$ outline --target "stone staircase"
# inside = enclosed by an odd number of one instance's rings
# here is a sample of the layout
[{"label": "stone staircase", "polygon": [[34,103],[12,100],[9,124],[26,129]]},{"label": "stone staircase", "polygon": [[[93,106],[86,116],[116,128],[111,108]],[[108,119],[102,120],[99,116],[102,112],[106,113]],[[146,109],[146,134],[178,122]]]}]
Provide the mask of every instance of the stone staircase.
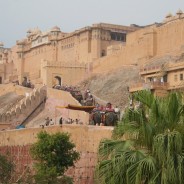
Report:
[{"label": "stone staircase", "polygon": [[42,104],[45,102],[47,94],[46,89],[44,86],[33,90],[32,92],[28,93],[19,101],[17,103],[15,102],[13,106],[5,111],[4,110],[1,114],[0,112],[0,124],[7,125],[8,128],[14,128],[18,125],[20,125],[24,123],[24,122],[35,110],[37,108]]}]

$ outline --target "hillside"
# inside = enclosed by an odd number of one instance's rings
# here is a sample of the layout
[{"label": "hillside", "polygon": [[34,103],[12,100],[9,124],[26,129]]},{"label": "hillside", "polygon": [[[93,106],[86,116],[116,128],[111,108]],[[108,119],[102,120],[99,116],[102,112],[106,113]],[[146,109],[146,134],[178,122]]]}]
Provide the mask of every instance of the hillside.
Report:
[{"label": "hillside", "polygon": [[118,69],[107,73],[100,74],[96,74],[81,83],[79,86],[83,91],[86,89],[90,89],[90,90],[93,95],[97,100],[99,103],[104,104],[108,102],[110,102],[115,106],[119,106],[120,108],[124,108],[128,103],[128,99],[129,95],[128,88],[129,85],[135,82],[140,81],[139,72],[139,67],[137,66],[125,66],[123,67]]}]

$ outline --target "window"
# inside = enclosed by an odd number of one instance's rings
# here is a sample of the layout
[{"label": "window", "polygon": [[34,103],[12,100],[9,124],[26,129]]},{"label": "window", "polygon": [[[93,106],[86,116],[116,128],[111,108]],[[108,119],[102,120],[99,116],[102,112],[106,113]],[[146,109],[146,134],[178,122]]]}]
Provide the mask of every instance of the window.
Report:
[{"label": "window", "polygon": [[177,75],[178,74],[174,75],[174,80],[176,83],[177,79]]},{"label": "window", "polygon": [[163,78],[163,82],[167,82],[167,75],[164,75]]},{"label": "window", "polygon": [[180,80],[183,80],[183,74],[180,74]]},{"label": "window", "polygon": [[149,82],[153,82],[153,78],[151,77],[148,78]]},{"label": "window", "polygon": [[2,60],[2,55],[0,55],[0,60]]},{"label": "window", "polygon": [[41,43],[42,42],[42,38],[40,36],[38,39],[38,43]]},{"label": "window", "polygon": [[122,41],[122,42],[126,42],[126,33],[125,33],[111,32],[111,40]]}]

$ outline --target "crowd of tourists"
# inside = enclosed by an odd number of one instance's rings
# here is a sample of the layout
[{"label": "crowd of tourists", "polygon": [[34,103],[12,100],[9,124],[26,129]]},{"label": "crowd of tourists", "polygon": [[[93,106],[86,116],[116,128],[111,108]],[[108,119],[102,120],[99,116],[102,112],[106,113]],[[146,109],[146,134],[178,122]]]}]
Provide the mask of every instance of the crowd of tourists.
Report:
[{"label": "crowd of tourists", "polygon": [[54,85],[53,88],[56,89],[65,91],[70,92],[73,97],[81,103],[81,105],[86,106],[91,106],[95,104],[95,100],[89,89],[86,89],[84,93],[81,92],[78,88],[74,86],[62,85],[63,86],[58,85]]},{"label": "crowd of tourists", "polygon": [[57,124],[61,125],[64,124],[76,124],[83,125],[83,122],[79,119],[75,118],[77,119],[67,118],[60,117],[59,122],[53,122],[53,120],[48,117],[46,119],[45,117],[45,121],[44,124],[43,124],[39,126],[43,128],[49,126],[51,126]]},{"label": "crowd of tourists", "polygon": [[[90,113],[90,122],[95,122],[91,124],[97,125],[95,124],[96,120],[100,121],[101,122],[96,124],[100,125],[101,124],[109,126],[105,122],[105,120],[109,119],[108,120],[109,123],[114,125],[120,118],[120,111],[118,107],[113,107],[111,103],[110,102],[105,105],[101,105],[95,101],[95,99],[89,89],[86,89],[83,93],[76,87],[64,85],[63,86],[57,85],[56,85],[52,87],[55,89],[62,90],[70,92],[73,97],[80,102],[82,106],[95,106],[95,107]],[[80,123],[77,122],[79,121],[73,120],[69,118],[68,120],[62,121],[68,124],[83,124],[82,122]],[[111,118],[113,122],[109,122]],[[110,115],[108,114],[111,113]],[[98,116],[99,118],[96,117]],[[99,114],[96,114],[97,113]]]},{"label": "crowd of tourists", "polygon": [[109,101],[106,105],[106,106],[98,104],[97,102],[96,105],[96,106],[93,110],[93,112],[99,111],[106,112],[112,112],[119,113],[120,111],[118,107],[119,106],[113,107],[112,105]]}]

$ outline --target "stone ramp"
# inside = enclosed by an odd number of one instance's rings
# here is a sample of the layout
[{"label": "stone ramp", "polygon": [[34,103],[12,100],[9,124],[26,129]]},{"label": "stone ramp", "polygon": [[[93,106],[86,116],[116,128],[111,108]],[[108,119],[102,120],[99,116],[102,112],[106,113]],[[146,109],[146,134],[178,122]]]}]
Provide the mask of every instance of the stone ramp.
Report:
[{"label": "stone ramp", "polygon": [[26,127],[41,127],[39,126],[45,124],[45,118],[49,117],[51,120],[52,118],[52,120],[54,124],[58,124],[59,120],[60,117],[63,116],[64,113],[61,113],[67,110],[66,109],[62,109],[60,112],[59,110],[55,108],[58,104],[58,106],[64,105],[64,102],[61,100],[56,99],[52,98],[48,98],[45,104],[44,109],[40,112],[35,112],[35,114],[33,118],[31,118],[25,123]]},{"label": "stone ramp", "polygon": [[78,101],[72,97],[72,95],[68,92],[54,89],[48,88],[48,98],[46,101],[44,108],[41,112],[36,112],[36,113],[33,118],[31,118],[25,123],[26,127],[39,127],[39,126],[44,124],[45,122],[45,118],[49,117],[53,122],[55,124],[59,124],[59,120],[61,116],[62,116],[64,120],[68,120],[66,119],[70,118],[74,120],[79,118],[83,124],[88,124],[89,122],[89,114],[85,112],[81,111],[71,110],[64,108],[57,108],[55,107],[59,106],[63,107],[69,105],[67,104],[80,105]]},{"label": "stone ramp", "polygon": [[12,129],[19,125],[21,125],[28,117],[32,115],[33,112],[43,104],[45,103],[46,96],[47,92],[46,91],[46,87],[42,87],[37,89],[32,90],[29,94],[29,90],[25,89],[22,87],[17,86],[13,86],[11,90],[15,92],[9,92],[0,96],[0,126],[6,129]]},{"label": "stone ramp", "polygon": [[0,97],[0,114],[6,113],[6,112],[15,106],[16,106],[16,105],[20,100],[24,98],[24,96],[23,95],[19,95],[14,92],[9,92],[1,96]]}]

